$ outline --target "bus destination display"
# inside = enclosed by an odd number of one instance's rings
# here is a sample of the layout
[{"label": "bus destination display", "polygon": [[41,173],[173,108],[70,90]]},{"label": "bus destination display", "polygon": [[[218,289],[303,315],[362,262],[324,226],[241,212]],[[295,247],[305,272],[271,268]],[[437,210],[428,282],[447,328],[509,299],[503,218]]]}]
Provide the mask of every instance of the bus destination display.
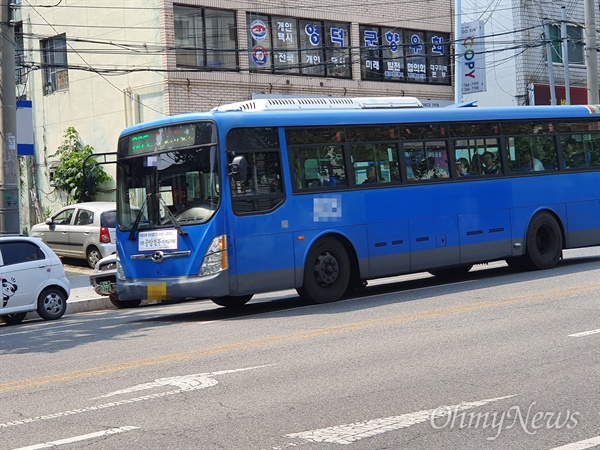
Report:
[{"label": "bus destination display", "polygon": [[195,124],[183,124],[183,125],[163,127],[145,131],[145,132],[130,136],[128,144],[129,154],[147,153],[184,147],[190,146],[194,145],[196,136],[196,128]]}]

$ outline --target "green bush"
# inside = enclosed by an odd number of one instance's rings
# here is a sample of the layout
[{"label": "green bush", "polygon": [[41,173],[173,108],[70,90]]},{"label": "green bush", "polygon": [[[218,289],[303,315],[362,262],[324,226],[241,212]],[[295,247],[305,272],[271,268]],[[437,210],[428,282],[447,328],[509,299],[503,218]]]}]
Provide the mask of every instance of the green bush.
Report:
[{"label": "green bush", "polygon": [[94,153],[94,148],[88,145],[83,146],[80,141],[78,133],[74,127],[70,127],[65,130],[63,143],[52,157],[58,157],[60,163],[56,168],[54,178],[55,186],[68,194],[68,204],[71,198],[74,203],[94,200],[95,194],[101,184],[112,179],[110,175],[105,172],[101,165],[94,164],[96,161],[93,157],[87,160],[86,166],[94,165],[91,174],[93,180],[94,194],[90,195],[86,191],[83,169],[83,163],[86,158]]}]

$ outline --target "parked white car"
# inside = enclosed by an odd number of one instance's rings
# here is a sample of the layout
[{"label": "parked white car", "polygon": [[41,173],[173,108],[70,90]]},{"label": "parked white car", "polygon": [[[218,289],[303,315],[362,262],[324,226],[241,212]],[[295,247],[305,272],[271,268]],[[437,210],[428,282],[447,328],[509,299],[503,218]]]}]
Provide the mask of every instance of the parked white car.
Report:
[{"label": "parked white car", "polygon": [[2,303],[0,303],[0,321],[10,325],[19,323],[24,320],[27,312],[36,311],[40,317],[46,320],[53,320],[61,318],[66,310],[66,303],[70,293],[70,284],[65,275],[64,268],[60,259],[46,244],[39,239],[25,236],[14,236],[6,235],[0,237],[0,276],[2,283]]},{"label": "parked white car", "polygon": [[31,229],[30,236],[41,238],[58,256],[85,259],[90,268],[94,268],[96,263],[102,258],[116,252],[116,202],[87,202],[70,205],[62,208],[50,216],[45,222],[34,225]]}]

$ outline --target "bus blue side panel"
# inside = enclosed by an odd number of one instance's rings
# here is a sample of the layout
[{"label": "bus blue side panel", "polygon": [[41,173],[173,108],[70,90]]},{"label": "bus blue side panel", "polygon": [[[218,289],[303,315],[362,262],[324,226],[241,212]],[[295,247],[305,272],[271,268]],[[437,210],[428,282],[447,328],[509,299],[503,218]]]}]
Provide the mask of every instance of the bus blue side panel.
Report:
[{"label": "bus blue side panel", "polygon": [[427,270],[431,268],[457,265],[460,261],[458,230],[457,216],[440,216],[421,219],[414,219],[409,222],[410,233],[411,267],[411,271]]},{"label": "bus blue side panel", "polygon": [[235,239],[235,275],[232,288],[237,295],[264,291],[266,286],[271,290],[285,289],[294,287],[294,263],[292,233],[276,233],[269,235],[263,235],[239,237]]},{"label": "bus blue side panel", "polygon": [[[596,201],[591,201],[572,203],[567,205],[567,216],[568,230],[566,234],[566,243],[568,248],[572,248],[593,245],[600,245],[600,200]],[[577,223],[577,227],[573,226]]]},{"label": "bus blue side panel", "polygon": [[460,262],[467,264],[475,262],[504,258],[511,255],[511,233],[510,212],[507,210],[500,210],[496,211],[484,211],[476,213],[464,214],[459,215],[458,220],[458,224],[460,236]]},{"label": "bus blue side panel", "polygon": [[367,226],[368,252],[369,256],[368,267],[368,273],[364,278],[389,276],[404,272],[410,272],[410,237],[408,221],[394,221],[396,222],[376,223]]}]

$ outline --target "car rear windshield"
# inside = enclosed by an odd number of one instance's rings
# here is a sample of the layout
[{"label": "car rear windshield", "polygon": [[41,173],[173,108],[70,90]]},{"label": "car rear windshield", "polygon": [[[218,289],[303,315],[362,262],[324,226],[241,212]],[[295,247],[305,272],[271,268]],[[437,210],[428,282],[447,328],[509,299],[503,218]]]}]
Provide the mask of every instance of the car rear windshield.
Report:
[{"label": "car rear windshield", "polygon": [[116,210],[112,210],[110,211],[106,211],[101,214],[101,227],[114,228],[116,227]]}]

